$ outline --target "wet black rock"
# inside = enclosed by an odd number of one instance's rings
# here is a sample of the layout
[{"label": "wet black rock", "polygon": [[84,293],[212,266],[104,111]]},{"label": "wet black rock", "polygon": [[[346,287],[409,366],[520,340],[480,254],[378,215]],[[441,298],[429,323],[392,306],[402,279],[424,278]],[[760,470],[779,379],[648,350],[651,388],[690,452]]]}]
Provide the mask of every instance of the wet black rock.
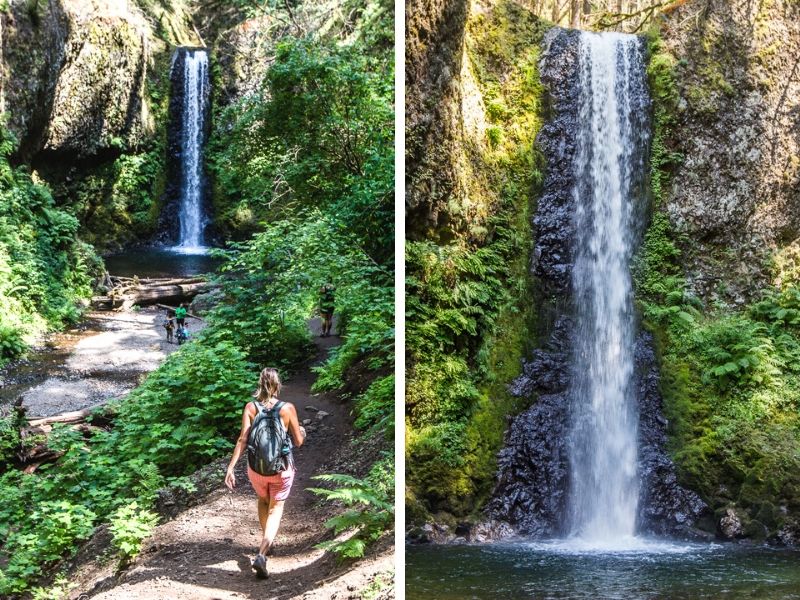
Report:
[{"label": "wet black rock", "polygon": [[552,536],[559,533],[565,504],[568,477],[566,444],[568,433],[567,404],[566,393],[541,395],[534,406],[515,418],[507,437],[506,444],[498,455],[498,480],[494,495],[487,508],[486,515],[493,520],[508,523],[518,535],[540,537]]},{"label": "wet black rock", "polygon": [[637,530],[653,534],[695,537],[693,527],[703,517],[709,515],[710,511],[708,507],[697,494],[679,485],[674,465],[666,451],[667,436],[666,432],[667,422],[662,413],[662,399],[659,389],[659,377],[658,366],[653,348],[653,339],[649,333],[643,332],[638,337],[635,348],[636,392],[639,410],[639,452],[640,494]]},{"label": "wet black rock", "polygon": [[566,391],[569,380],[569,372],[568,367],[570,354],[568,336],[571,329],[571,321],[565,316],[560,316],[556,321],[553,332],[544,347],[534,351],[530,360],[523,361],[523,373],[509,385],[509,392],[516,397],[530,397],[535,393],[556,393]]},{"label": "wet black rock", "polygon": [[545,39],[546,50],[540,62],[540,73],[543,84],[547,87],[551,101],[551,116],[537,136],[536,143],[547,158],[547,166],[542,192],[533,221],[535,238],[534,257],[534,271],[541,279],[546,290],[552,293],[566,293],[570,286],[572,260],[572,241],[575,235],[573,185],[573,161],[577,147],[575,134],[579,99],[578,68],[579,32],[555,29]]},{"label": "wet black rock", "polygon": [[[570,428],[569,379],[575,327],[568,311],[571,303],[572,251],[576,235],[574,187],[577,119],[579,114],[579,32],[555,28],[545,39],[546,48],[540,64],[541,79],[549,92],[550,106],[549,120],[539,133],[536,141],[548,160],[542,195],[533,221],[535,240],[533,270],[548,297],[562,309],[555,318],[547,343],[524,362],[523,372],[508,388],[513,395],[531,399],[533,406],[512,421],[504,447],[498,455],[497,485],[485,511],[485,520],[477,525],[471,536],[476,540],[515,536],[544,537],[563,534],[569,482],[567,446]],[[641,532],[688,537],[703,535],[694,529],[699,520],[706,517],[711,521],[708,508],[698,495],[678,485],[675,468],[666,451],[666,422],[662,413],[658,368],[649,334],[639,334],[636,346],[636,389],[640,412],[639,445],[639,468],[641,479],[638,526]],[[648,116],[643,114],[636,127],[649,128]]]}]

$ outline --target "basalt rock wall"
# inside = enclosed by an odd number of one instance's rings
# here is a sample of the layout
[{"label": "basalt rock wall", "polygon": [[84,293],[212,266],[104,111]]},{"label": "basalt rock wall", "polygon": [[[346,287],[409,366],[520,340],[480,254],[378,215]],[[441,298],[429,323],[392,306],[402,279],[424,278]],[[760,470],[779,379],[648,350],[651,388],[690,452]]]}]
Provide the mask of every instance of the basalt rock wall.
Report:
[{"label": "basalt rock wall", "polygon": [[692,291],[701,298],[739,305],[757,297],[767,283],[797,278],[800,253],[800,4],[789,0],[754,2],[739,0],[705,0],[687,2],[660,20],[661,35],[666,49],[674,56],[676,80],[680,95],[674,130],[680,133],[667,141],[668,148],[677,158],[671,184],[665,192],[665,208],[675,229],[685,235],[686,267]]},{"label": "basalt rock wall", "polygon": [[[547,343],[524,363],[523,374],[510,385],[513,395],[537,398],[531,407],[513,420],[498,460],[498,484],[486,509],[487,520],[477,528],[477,535],[483,537],[549,537],[562,535],[569,483],[567,446],[570,433],[570,396],[568,388],[575,333],[570,311],[573,237],[580,234],[575,227],[574,168],[576,120],[578,116],[578,55],[579,35],[577,31],[553,29],[545,41],[547,47],[540,64],[541,77],[548,91],[551,105],[551,118],[538,134],[537,143],[547,158],[547,168],[543,191],[534,219],[535,243],[533,271],[560,310]],[[643,332],[637,338],[635,350],[636,365],[634,386],[639,412],[639,455],[640,496],[637,528],[641,531],[674,535],[695,535],[694,527],[708,509],[696,494],[678,485],[674,466],[666,451],[666,421],[663,416],[652,337]]]}]

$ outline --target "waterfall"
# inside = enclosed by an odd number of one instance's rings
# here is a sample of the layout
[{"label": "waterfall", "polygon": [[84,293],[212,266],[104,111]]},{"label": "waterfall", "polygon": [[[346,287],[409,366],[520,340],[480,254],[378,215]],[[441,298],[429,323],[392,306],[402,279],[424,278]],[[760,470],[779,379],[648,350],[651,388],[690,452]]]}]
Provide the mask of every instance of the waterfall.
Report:
[{"label": "waterfall", "polygon": [[577,123],[574,185],[572,192],[575,204],[572,283],[576,330],[570,377],[571,429],[568,446],[569,468],[568,527],[571,535],[587,541],[606,543],[632,537],[635,533],[639,485],[637,470],[637,408],[633,385],[635,329],[630,263],[636,239],[637,199],[641,191],[649,132],[639,123],[650,108],[639,39],[632,35],[580,32],[578,66],[580,107]]},{"label": "waterfall", "polygon": [[204,193],[203,154],[206,126],[206,111],[209,89],[208,55],[204,49],[187,50],[183,60],[182,96],[180,152],[181,162],[181,179],[178,217],[180,224],[178,244],[175,250],[186,253],[204,253],[204,231],[207,219],[204,213]]}]

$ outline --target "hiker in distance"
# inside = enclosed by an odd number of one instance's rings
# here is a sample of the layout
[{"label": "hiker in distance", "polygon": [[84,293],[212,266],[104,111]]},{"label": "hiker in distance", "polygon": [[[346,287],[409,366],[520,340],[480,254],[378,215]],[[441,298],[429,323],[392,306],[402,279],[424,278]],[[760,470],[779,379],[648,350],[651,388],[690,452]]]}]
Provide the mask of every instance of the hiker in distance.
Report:
[{"label": "hiker in distance", "polygon": [[253,395],[256,401],[248,402],[243,411],[241,431],[230,462],[224,482],[232,491],[236,484],[234,467],[247,447],[248,477],[257,495],[257,510],[262,533],[262,540],[252,566],[259,578],[267,578],[266,556],[277,534],[285,502],[290,493],[295,473],[292,446],[301,447],[306,437],[305,429],[299,425],[296,409],[292,403],[280,401],[278,397],[281,389],[279,374],[275,368],[264,368],[260,375],[258,387]]},{"label": "hiker in distance", "polygon": [[332,325],[332,319],[335,306],[335,292],[336,288],[332,283],[328,282],[321,286],[319,293],[319,311],[323,321],[321,337],[326,337],[330,336]]},{"label": "hiker in distance", "polygon": [[188,308],[186,303],[181,303],[175,310],[175,316],[177,323],[178,327],[185,327],[185,322],[188,312]]}]

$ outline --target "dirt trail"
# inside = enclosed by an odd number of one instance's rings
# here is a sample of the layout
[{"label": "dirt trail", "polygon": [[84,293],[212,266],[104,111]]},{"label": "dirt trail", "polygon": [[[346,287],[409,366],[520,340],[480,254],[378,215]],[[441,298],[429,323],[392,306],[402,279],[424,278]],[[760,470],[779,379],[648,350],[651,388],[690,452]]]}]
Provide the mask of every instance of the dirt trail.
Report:
[{"label": "dirt trail", "polygon": [[[220,461],[219,487],[205,498],[202,503],[181,513],[173,520],[158,527],[146,543],[136,564],[108,587],[108,582],[114,579],[112,565],[84,569],[70,578],[79,584],[70,597],[103,600],[135,600],[322,599],[362,598],[362,591],[372,586],[375,577],[392,571],[394,551],[389,542],[371,552],[369,556],[352,566],[337,566],[333,558],[313,546],[326,538],[324,521],[334,515],[331,508],[306,489],[317,484],[310,479],[316,474],[337,470],[353,436],[352,422],[347,405],[323,394],[311,396],[310,389],[315,377],[310,368],[325,359],[329,349],[338,343],[338,337],[316,338],[317,357],[284,384],[281,399],[295,403],[300,419],[312,419],[307,442],[295,452],[297,471],[291,495],[287,501],[280,530],[268,562],[270,579],[257,580],[249,564],[260,539],[255,496],[246,475],[246,459],[240,460],[236,470],[237,485],[233,493],[223,486],[222,478],[227,459]],[[322,418],[308,405],[328,414]],[[319,323],[314,321],[311,329],[318,331]],[[386,592],[378,598],[395,597]],[[105,591],[93,593],[99,587]]]}]

